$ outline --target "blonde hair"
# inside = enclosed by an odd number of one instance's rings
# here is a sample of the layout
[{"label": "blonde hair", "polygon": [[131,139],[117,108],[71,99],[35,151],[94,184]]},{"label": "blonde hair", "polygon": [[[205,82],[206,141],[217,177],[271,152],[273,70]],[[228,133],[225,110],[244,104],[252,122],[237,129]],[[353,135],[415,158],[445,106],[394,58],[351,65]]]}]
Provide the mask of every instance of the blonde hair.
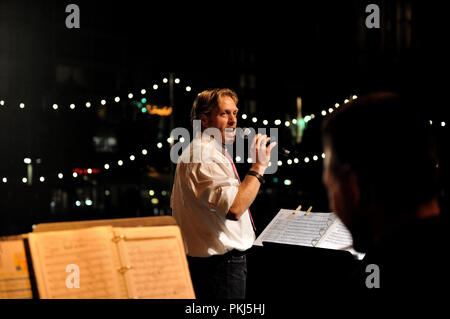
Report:
[{"label": "blonde hair", "polygon": [[202,91],[195,99],[191,110],[191,122],[196,119],[200,119],[200,115],[205,114],[205,115],[209,114],[218,106],[219,98],[226,96],[230,97],[237,105],[238,99],[237,94],[233,90],[226,88],[221,88],[219,89],[215,89]]}]

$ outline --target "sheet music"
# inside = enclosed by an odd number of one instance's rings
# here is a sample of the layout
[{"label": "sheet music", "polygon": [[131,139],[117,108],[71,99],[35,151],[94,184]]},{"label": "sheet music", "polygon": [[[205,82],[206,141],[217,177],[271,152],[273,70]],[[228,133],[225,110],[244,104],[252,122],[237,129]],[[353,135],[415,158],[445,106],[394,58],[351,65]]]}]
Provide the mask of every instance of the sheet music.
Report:
[{"label": "sheet music", "polygon": [[356,258],[361,259],[363,258],[365,254],[359,253],[352,248],[353,244],[353,240],[351,234],[341,220],[337,218],[329,228],[318,243],[316,247],[348,251],[353,254]]},{"label": "sheet music", "polygon": [[307,246],[315,246],[328,227],[328,226],[332,224],[336,217],[331,213],[310,213],[306,216],[304,211],[299,211],[294,216],[294,210],[281,209],[271,222],[255,241],[254,245],[262,246],[262,241]]},{"label": "sheet music", "polygon": [[31,283],[30,282],[28,268],[23,240],[12,240],[10,241],[0,241],[0,299],[31,299],[32,297]]},{"label": "sheet music", "polygon": [[181,234],[177,226],[160,226],[158,227],[114,228],[116,235],[122,234],[127,238],[120,242],[119,245],[126,263],[132,268],[125,273],[129,290],[129,294],[132,298],[155,299],[193,299],[195,296],[189,272]]},{"label": "sheet music", "polygon": [[352,245],[352,237],[350,233],[341,221],[338,218],[329,228],[316,246],[322,248],[337,249],[341,249],[346,248]]},{"label": "sheet music", "polygon": [[[59,231],[39,233],[30,233],[29,240],[33,263],[37,281],[40,298],[46,298],[67,299],[71,298],[86,299],[93,299],[100,298],[105,299],[126,297],[125,287],[120,285],[117,274],[118,263],[116,246],[111,240],[113,236],[112,227],[95,227],[70,231]],[[66,279],[71,273],[65,271],[68,264],[75,264],[79,266],[80,288],[67,288]]]}]

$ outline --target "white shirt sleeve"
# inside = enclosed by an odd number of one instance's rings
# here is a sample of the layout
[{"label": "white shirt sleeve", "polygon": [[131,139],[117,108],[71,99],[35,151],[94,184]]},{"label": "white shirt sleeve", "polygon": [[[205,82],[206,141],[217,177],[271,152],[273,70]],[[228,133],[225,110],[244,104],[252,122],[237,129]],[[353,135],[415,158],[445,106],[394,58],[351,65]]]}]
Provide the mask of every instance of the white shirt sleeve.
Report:
[{"label": "white shirt sleeve", "polygon": [[190,172],[189,184],[188,186],[192,191],[194,196],[200,203],[211,211],[216,212],[221,216],[225,218],[237,194],[239,185],[239,181],[235,178],[229,176],[228,168],[225,163],[194,163]]}]

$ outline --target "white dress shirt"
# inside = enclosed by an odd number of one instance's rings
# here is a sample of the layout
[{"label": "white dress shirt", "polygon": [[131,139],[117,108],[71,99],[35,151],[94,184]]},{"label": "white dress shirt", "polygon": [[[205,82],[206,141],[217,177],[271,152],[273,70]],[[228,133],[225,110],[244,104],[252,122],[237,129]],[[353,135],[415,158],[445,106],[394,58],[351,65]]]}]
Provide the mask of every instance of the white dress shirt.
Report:
[{"label": "white dress shirt", "polygon": [[[255,239],[255,235],[247,209],[237,222],[225,218],[233,202],[238,191],[239,181],[228,158],[224,155],[226,151],[222,144],[209,138],[195,138],[183,152],[178,161],[174,179],[171,201],[172,214],[180,227],[188,256],[196,257],[206,257],[219,254],[223,254],[233,249],[244,251],[251,247]],[[191,150],[198,150],[195,156]]]}]

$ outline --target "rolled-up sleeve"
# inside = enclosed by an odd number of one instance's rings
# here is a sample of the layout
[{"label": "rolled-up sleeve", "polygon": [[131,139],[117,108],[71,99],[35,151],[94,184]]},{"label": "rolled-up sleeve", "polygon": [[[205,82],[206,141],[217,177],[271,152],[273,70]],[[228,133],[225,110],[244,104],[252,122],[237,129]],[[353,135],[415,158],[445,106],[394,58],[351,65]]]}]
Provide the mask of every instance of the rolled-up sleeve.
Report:
[{"label": "rolled-up sleeve", "polygon": [[215,212],[224,218],[227,214],[237,194],[239,185],[238,179],[227,175],[225,164],[221,163],[196,163],[198,164],[193,164],[190,173],[190,187],[194,195],[198,201],[212,212]]}]

